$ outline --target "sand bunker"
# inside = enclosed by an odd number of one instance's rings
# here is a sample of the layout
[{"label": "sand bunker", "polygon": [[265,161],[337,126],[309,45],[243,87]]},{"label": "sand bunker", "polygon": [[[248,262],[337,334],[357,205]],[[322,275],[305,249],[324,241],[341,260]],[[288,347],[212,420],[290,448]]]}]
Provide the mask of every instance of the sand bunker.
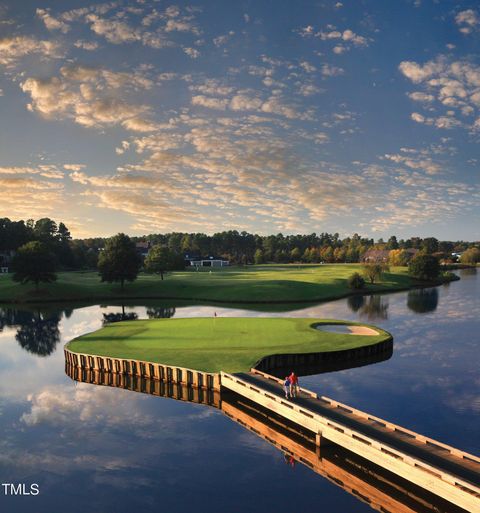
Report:
[{"label": "sand bunker", "polygon": [[346,325],[326,324],[316,325],[316,329],[323,331],[335,333],[347,334],[354,335],[365,335],[370,336],[379,335],[379,332],[371,328],[364,326]]}]

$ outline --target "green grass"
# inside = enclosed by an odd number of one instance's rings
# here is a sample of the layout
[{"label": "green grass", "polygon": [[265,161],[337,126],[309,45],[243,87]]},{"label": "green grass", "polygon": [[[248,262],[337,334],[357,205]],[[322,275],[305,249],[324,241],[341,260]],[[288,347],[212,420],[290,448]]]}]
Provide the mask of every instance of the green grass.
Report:
[{"label": "green grass", "polygon": [[[347,279],[354,271],[361,271],[360,264],[332,264],[328,265],[272,265],[225,268],[199,272],[189,271],[170,273],[163,282],[158,276],[140,274],[135,282],[126,284],[124,292],[118,284],[101,283],[98,274],[94,272],[71,272],[59,273],[57,282],[49,284],[42,284],[37,294],[31,284],[23,285],[13,282],[10,275],[0,275],[0,303],[14,302],[75,301],[93,302],[102,300],[155,298],[160,299],[197,300],[205,302],[244,302],[248,303],[263,302],[284,302],[317,301],[339,298],[347,295],[351,292],[347,285]],[[391,291],[409,288],[412,284],[405,268],[392,268],[379,284],[367,285],[366,292]]]},{"label": "green grass", "polygon": [[233,372],[248,371],[262,357],[273,354],[309,353],[349,349],[376,343],[391,338],[388,333],[377,328],[379,335],[367,336],[330,333],[317,330],[313,326],[320,323],[356,324],[343,321],[330,321],[315,319],[291,318],[188,318],[127,321],[111,324],[97,331],[72,340],[67,346],[71,351],[95,355],[155,362],[210,372]]}]

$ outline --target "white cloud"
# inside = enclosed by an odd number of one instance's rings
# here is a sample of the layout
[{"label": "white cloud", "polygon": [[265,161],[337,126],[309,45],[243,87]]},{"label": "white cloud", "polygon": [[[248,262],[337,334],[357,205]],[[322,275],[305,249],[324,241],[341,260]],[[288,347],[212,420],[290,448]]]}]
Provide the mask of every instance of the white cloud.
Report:
[{"label": "white cloud", "polygon": [[429,94],[421,92],[413,92],[407,94],[409,98],[415,101],[426,103],[434,102],[435,98],[432,94]]},{"label": "white cloud", "polygon": [[460,32],[465,34],[469,34],[480,27],[480,17],[476,11],[472,9],[468,9],[458,13],[455,18],[456,23],[460,28]]},{"label": "white cloud", "polygon": [[323,76],[331,77],[336,76],[338,76],[344,74],[344,69],[339,67],[333,66],[329,64],[323,64],[321,70]]},{"label": "white cloud", "polygon": [[187,55],[193,59],[197,59],[200,55],[200,51],[196,49],[189,47],[184,47],[183,50]]},{"label": "white cloud", "polygon": [[63,53],[58,43],[53,41],[38,40],[32,37],[26,36],[13,36],[0,39],[0,65],[12,66],[16,65],[20,59],[28,55],[37,54],[44,58],[59,58],[63,56]]},{"label": "white cloud", "polygon": [[418,123],[424,123],[425,121],[425,117],[422,115],[418,113],[415,112],[411,114],[411,118],[412,120],[417,122]]},{"label": "white cloud", "polygon": [[99,46],[97,42],[93,41],[91,41],[77,40],[74,44],[75,47],[83,49],[83,50],[92,51],[96,50]]},{"label": "white cloud", "polygon": [[221,110],[225,110],[228,104],[228,99],[207,97],[203,95],[196,95],[192,97],[192,105],[205,107],[207,108]]},{"label": "white cloud", "polygon": [[94,127],[98,128],[108,125],[123,124],[127,129],[145,131],[149,122],[144,118],[150,111],[148,106],[130,103],[117,94],[121,92],[126,95],[129,89],[136,90],[151,88],[152,82],[142,74],[137,72],[132,73],[116,72],[99,68],[90,68],[83,66],[61,67],[59,75],[44,79],[34,78],[27,78],[21,85],[21,89],[31,97],[31,103],[27,105],[30,111],[41,113],[45,118],[72,119],[77,123],[87,127]]},{"label": "white cloud", "polygon": [[[429,61],[422,65],[411,61],[405,61],[400,64],[399,68],[403,75],[424,89],[421,91],[407,93],[411,99],[428,105],[430,112],[436,111],[438,106],[449,110],[435,116],[421,114],[414,112],[411,116],[413,120],[443,129],[450,129],[458,127],[463,127],[475,130],[475,124],[460,118],[473,116],[477,114],[480,100],[480,67],[466,61],[450,61],[441,56],[435,60]],[[436,100],[437,106],[433,107]]]},{"label": "white cloud", "polygon": [[65,164],[63,165],[64,169],[74,171],[79,171],[84,168],[87,167],[83,164]]},{"label": "white cloud", "polygon": [[67,33],[70,28],[68,24],[52,16],[49,9],[42,9],[38,8],[36,11],[37,16],[43,21],[45,25],[48,30],[58,30],[63,33]]}]

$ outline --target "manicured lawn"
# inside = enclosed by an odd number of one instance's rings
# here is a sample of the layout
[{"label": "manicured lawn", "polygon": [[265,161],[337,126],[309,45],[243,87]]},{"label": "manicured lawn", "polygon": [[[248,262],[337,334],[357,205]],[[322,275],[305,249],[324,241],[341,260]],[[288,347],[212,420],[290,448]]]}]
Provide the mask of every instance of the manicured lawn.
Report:
[{"label": "manicured lawn", "polygon": [[[141,274],[135,282],[126,284],[124,292],[118,284],[101,283],[98,274],[94,272],[73,272],[59,273],[57,282],[50,284],[41,284],[39,293],[35,292],[33,284],[21,285],[12,281],[11,275],[0,275],[0,302],[89,301],[136,298],[140,299],[157,298],[200,300],[206,302],[276,302],[319,301],[341,297],[351,292],[347,285],[347,278],[355,271],[361,271],[360,264],[333,264],[329,265],[271,265],[225,268],[199,272],[189,271],[170,273],[163,282],[158,276]],[[366,292],[406,289],[412,284],[405,268],[392,268],[380,283],[367,286]]]},{"label": "manicured lawn", "polygon": [[275,354],[308,353],[348,349],[376,343],[391,337],[388,333],[377,328],[379,335],[370,336],[330,333],[318,330],[311,326],[320,323],[356,324],[343,321],[329,321],[317,319],[287,318],[181,318],[173,319],[139,320],[113,323],[97,331],[75,339],[67,345],[71,351],[82,353],[155,362],[211,372],[225,371],[230,372],[248,371],[260,359],[264,356]]}]

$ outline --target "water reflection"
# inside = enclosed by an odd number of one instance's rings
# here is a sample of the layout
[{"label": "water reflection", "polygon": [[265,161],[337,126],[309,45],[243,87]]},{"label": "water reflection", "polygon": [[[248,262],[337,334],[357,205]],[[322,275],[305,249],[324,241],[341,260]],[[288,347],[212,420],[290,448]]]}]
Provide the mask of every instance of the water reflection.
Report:
[{"label": "water reflection", "polygon": [[[4,482],[39,481],[42,493],[37,497],[0,498],[0,511],[20,513],[66,511],[70,513],[152,511],[160,504],[172,513],[207,508],[210,513],[247,511],[255,513],[265,510],[265,505],[276,511],[317,511],[368,513],[371,507],[327,479],[321,479],[298,459],[294,469],[284,463],[283,453],[239,424],[229,421],[220,410],[184,401],[175,401],[114,388],[72,382],[65,374],[62,344],[73,338],[101,327],[104,313],[121,313],[121,306],[77,305],[72,315],[59,306],[61,340],[49,357],[39,358],[23,349],[15,338],[20,324],[30,322],[33,313],[9,308],[0,309],[0,431],[0,476]],[[408,292],[382,295],[388,302],[388,318],[373,323],[395,335],[395,352],[391,358],[379,364],[302,378],[302,386],[428,435],[436,439],[475,454],[480,451],[478,428],[480,417],[478,366],[480,319],[480,281],[477,275],[468,274],[448,287],[438,287],[438,308],[429,315],[418,315],[407,307]],[[281,310],[270,305],[221,305],[209,306],[184,302],[178,304],[150,301],[134,306],[126,303],[126,311],[147,319],[147,309],[176,307],[175,317],[214,316],[281,316],[344,319],[359,322],[361,309],[368,297],[359,306],[346,299],[320,304],[281,305]],[[355,480],[355,468],[367,468],[351,458],[350,475],[343,483],[358,483],[357,492],[363,493],[360,482]],[[322,462],[329,460],[324,451]],[[291,492],[285,494],[285,482]]]},{"label": "water reflection", "polygon": [[477,275],[477,268],[475,267],[469,267],[471,268],[460,269],[460,277],[474,276]]},{"label": "water reflection", "polygon": [[200,404],[221,410],[224,415],[281,452],[284,462],[294,471],[298,463],[323,477],[361,501],[366,502],[371,508],[379,511],[421,513],[431,512],[442,513],[465,513],[465,510],[398,476],[393,472],[377,465],[366,459],[336,444],[324,439],[317,446],[315,434],[308,430],[245,398],[225,389],[220,392],[202,390],[179,384],[165,383],[149,379],[125,376],[102,372],[78,369],[66,364],[65,372],[73,379],[80,382],[126,389],[135,392]]},{"label": "water reflection", "polygon": [[418,289],[409,291],[407,297],[407,307],[412,311],[418,314],[433,312],[437,309],[439,297],[437,288],[432,288],[430,289]]},{"label": "water reflection", "polygon": [[22,348],[31,353],[43,357],[52,354],[60,340],[60,335],[59,324],[64,313],[66,318],[71,316],[73,310],[57,311],[53,311],[36,309],[31,311],[19,310],[8,308],[0,308],[0,331],[5,327],[18,327],[15,338]]},{"label": "water reflection", "polygon": [[146,313],[149,319],[168,318],[173,318],[176,312],[176,307],[150,307],[146,309]]},{"label": "water reflection", "polygon": [[354,313],[358,313],[360,318],[365,318],[369,321],[382,320],[387,320],[388,316],[389,302],[387,296],[377,295],[371,295],[369,296],[353,296],[348,299],[348,305]]},{"label": "water reflection", "polygon": [[363,295],[355,295],[347,298],[347,303],[352,312],[356,313],[357,312],[364,306],[365,302],[365,296]]}]

